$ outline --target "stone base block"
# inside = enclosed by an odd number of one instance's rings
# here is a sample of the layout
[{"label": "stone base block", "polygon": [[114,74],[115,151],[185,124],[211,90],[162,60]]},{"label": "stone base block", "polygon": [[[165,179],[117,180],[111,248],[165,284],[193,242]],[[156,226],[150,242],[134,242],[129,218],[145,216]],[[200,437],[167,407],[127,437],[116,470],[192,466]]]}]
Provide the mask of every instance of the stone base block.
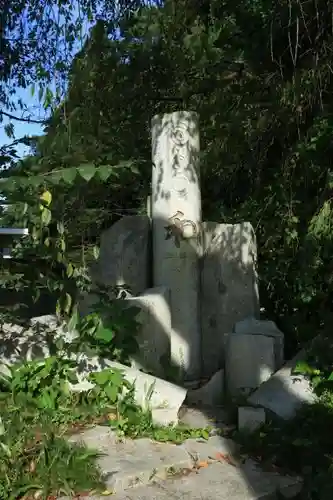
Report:
[{"label": "stone base block", "polygon": [[274,338],[259,335],[239,334],[232,333],[229,337],[226,352],[226,382],[228,394],[232,396],[243,395],[247,395],[271,377],[275,370],[275,359]]},{"label": "stone base block", "polygon": [[253,228],[250,223],[245,222],[240,224],[220,224],[213,222],[205,222],[202,229],[203,233],[203,252],[201,261],[201,307],[203,375],[209,377],[223,366],[225,356],[225,345],[229,334],[233,329],[235,323],[250,316],[259,316],[259,302],[256,265],[257,257],[256,239]]},{"label": "stone base block", "polygon": [[252,432],[264,424],[266,419],[265,410],[262,408],[242,407],[238,407],[238,429],[241,431],[245,431]]},{"label": "stone base block", "polygon": [[249,317],[236,323],[234,327],[234,333],[257,335],[265,335],[266,337],[270,337],[274,339],[275,359],[275,370],[277,370],[283,366],[284,360],[284,334],[277,328],[276,324],[272,321],[262,320],[258,320],[253,317]]}]

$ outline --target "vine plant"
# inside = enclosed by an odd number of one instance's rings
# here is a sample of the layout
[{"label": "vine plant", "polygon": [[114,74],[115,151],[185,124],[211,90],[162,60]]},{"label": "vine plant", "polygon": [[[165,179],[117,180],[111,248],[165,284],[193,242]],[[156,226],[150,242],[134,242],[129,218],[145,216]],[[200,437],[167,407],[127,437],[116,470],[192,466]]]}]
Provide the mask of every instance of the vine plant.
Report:
[{"label": "vine plant", "polygon": [[[29,230],[28,236],[14,244],[13,253],[14,260],[3,261],[0,286],[17,291],[28,291],[33,297],[34,301],[38,300],[43,289],[57,296],[56,314],[59,319],[66,322],[69,330],[77,330],[79,334],[70,345],[71,351],[84,352],[90,355],[103,356],[126,363],[137,348],[136,335],[139,324],[136,319],[139,309],[126,306],[126,302],[120,299],[112,301],[109,289],[94,285],[94,294],[98,297],[92,313],[82,318],[78,311],[78,301],[82,293],[91,292],[92,284],[85,265],[78,266],[73,263],[67,243],[67,231],[62,221],[56,219],[52,212],[52,199],[51,184],[58,186],[64,183],[73,183],[78,176],[89,182],[94,176],[105,182],[111,175],[117,175],[117,168],[124,168],[124,164],[114,167],[104,165],[97,167],[89,165],[49,172],[45,175],[29,177],[11,177],[2,180],[1,190],[5,193],[11,190],[23,187],[28,194],[27,199],[22,205],[21,220]],[[8,318],[8,309],[2,310],[2,319]],[[16,321],[14,308],[9,319]],[[94,248],[94,257],[98,259],[98,249]]]}]

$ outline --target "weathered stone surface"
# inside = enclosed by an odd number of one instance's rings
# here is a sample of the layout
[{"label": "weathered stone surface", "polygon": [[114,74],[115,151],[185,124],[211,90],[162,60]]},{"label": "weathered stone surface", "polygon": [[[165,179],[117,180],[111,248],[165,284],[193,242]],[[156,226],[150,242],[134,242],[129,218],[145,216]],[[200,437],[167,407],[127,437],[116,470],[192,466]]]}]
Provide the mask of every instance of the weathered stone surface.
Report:
[{"label": "weathered stone surface", "polygon": [[252,405],[257,405],[269,410],[279,417],[285,419],[289,419],[293,417],[301,406],[305,404],[310,404],[316,401],[316,397],[312,390],[308,379],[301,375],[293,375],[293,371],[298,361],[306,357],[305,352],[301,351],[297,356],[288,362],[267,381],[263,384],[248,398],[248,402]]},{"label": "weathered stone surface", "polygon": [[[178,422],[178,413],[177,408],[168,406],[165,408],[151,408],[151,414],[154,424],[162,426],[168,426],[179,423]],[[170,401],[166,404],[170,405]]]},{"label": "weathered stone surface", "polygon": [[149,252],[150,230],[150,219],[146,216],[135,215],[124,217],[118,221],[110,228],[102,233],[101,238],[100,253],[96,278],[99,282],[105,285],[118,285],[116,286],[129,285],[132,295],[137,295],[141,293],[149,287]]},{"label": "weathered stone surface", "polygon": [[158,376],[163,377],[165,373],[165,363],[170,361],[170,350],[172,330],[171,322],[170,299],[170,290],[165,287],[157,287],[146,290],[141,296],[126,299],[126,302],[131,306],[139,307],[141,311],[137,317],[142,326],[136,338],[139,345],[139,350],[133,357],[133,368],[142,369]]},{"label": "weathered stone surface", "polygon": [[243,407],[238,407],[238,429],[241,431],[245,431],[252,432],[258,428],[265,423],[266,417],[265,411],[263,408]]},{"label": "weathered stone surface", "polygon": [[246,395],[258,387],[264,382],[269,379],[275,370],[275,359],[274,340],[273,338],[260,335],[240,334],[231,333],[229,336],[226,349],[226,384],[228,393],[233,396],[242,395]]},{"label": "weathered stone surface", "polygon": [[60,324],[55,315],[49,315],[32,318],[27,326],[22,326],[6,323],[2,324],[0,328],[1,337],[0,348],[0,364],[3,368],[2,371],[7,371],[4,367],[18,362],[29,361],[49,356],[51,347],[58,338],[62,338],[66,342],[70,342],[76,334],[75,332],[68,332],[64,326]]},{"label": "weathered stone surface", "polygon": [[[171,496],[168,492],[163,490],[158,485],[153,484],[145,486],[139,486],[133,489],[130,489],[119,493],[107,495],[99,495],[85,496],[83,500],[158,500],[179,500],[179,496]],[[58,497],[57,500],[77,500],[77,497],[71,497],[68,496],[64,497]]]},{"label": "weathered stone surface", "polygon": [[229,430],[229,429],[234,427],[230,423],[227,413],[223,407],[190,407],[185,404],[180,408],[178,415],[179,417],[179,422],[192,428],[204,428],[208,427],[212,428],[212,434],[213,434],[219,431]]},{"label": "weathered stone surface", "polygon": [[155,116],[152,120],[152,200],[153,280],[154,286],[165,286],[170,289],[173,332],[171,340],[171,357],[173,366],[180,368],[181,375],[186,380],[199,380],[201,373],[201,336],[199,314],[199,289],[200,285],[199,262],[200,244],[199,239],[201,216],[201,200],[199,178],[199,139],[198,118],[196,113],[179,111],[173,113]]},{"label": "weathered stone surface", "polygon": [[[70,442],[77,443],[81,442],[90,448],[100,451],[103,455],[98,461],[106,481],[108,490],[113,490],[112,500],[151,500],[167,498],[177,500],[218,500],[222,499],[235,500],[276,500],[277,490],[289,498],[300,490],[301,478],[282,476],[275,472],[264,472],[253,460],[240,461],[238,455],[238,446],[230,440],[219,436],[212,437],[205,442],[201,440],[188,440],[180,446],[153,442],[147,439],[131,440],[119,440],[114,433],[105,427],[98,426],[71,438]],[[201,461],[207,463],[207,467],[195,468]],[[91,496],[88,500],[98,500],[103,497]],[[226,455],[230,460],[225,460]]]},{"label": "weathered stone surface", "polygon": [[273,321],[262,320],[258,320],[252,317],[250,317],[236,323],[234,327],[234,332],[244,334],[259,335],[263,335],[274,338],[275,347],[275,355],[276,363],[275,370],[281,368],[284,362],[284,336],[283,332],[281,332]]},{"label": "weathered stone surface", "polygon": [[224,438],[221,436],[216,435],[211,437],[206,441],[204,440],[189,439],[184,442],[181,446],[186,450],[195,462],[210,460],[214,460],[218,459],[222,455],[228,455],[235,456],[239,453],[239,448],[237,444],[230,439]]},{"label": "weathered stone surface", "polygon": [[187,396],[187,402],[190,404],[202,405],[207,406],[213,406],[220,405],[223,400],[224,396],[224,370],[221,369],[213,375],[211,379],[207,383],[201,387],[193,390],[189,390]]},{"label": "weathered stone surface", "polygon": [[224,360],[225,346],[227,336],[232,330],[235,323],[249,316],[259,316],[259,302],[256,267],[257,255],[256,240],[253,228],[250,223],[232,224],[220,224],[213,222],[206,222],[202,224],[203,244],[203,252],[201,268],[201,309],[202,331],[202,355],[204,376],[210,376],[222,366]]},{"label": "weathered stone surface", "polygon": [[[295,491],[300,489],[300,483],[297,478],[283,477],[275,473],[264,472],[252,461],[248,460],[244,465],[237,467],[231,465],[224,461],[217,463],[212,463],[207,467],[200,469],[199,473],[184,476],[158,483],[158,486],[169,493],[170,498],[177,498],[183,500],[269,500],[276,500],[277,491],[285,492],[292,488]],[[129,499],[137,499],[141,497],[134,496],[136,492],[143,495],[144,489],[139,492],[134,490],[132,497],[129,491]],[[154,498],[159,498],[157,494]],[[158,490],[155,489],[156,494]]]},{"label": "weathered stone surface", "polygon": [[71,442],[79,442],[83,443],[90,448],[98,450],[102,455],[98,460],[98,465],[100,466],[108,488],[115,492],[130,488],[151,482],[155,476],[161,477],[165,477],[168,471],[171,467],[175,469],[192,468],[193,462],[186,450],[182,447],[166,443],[159,443],[146,439],[141,439],[133,440],[125,439],[120,441],[114,433],[105,427],[98,426],[79,435],[76,435],[71,438]]}]

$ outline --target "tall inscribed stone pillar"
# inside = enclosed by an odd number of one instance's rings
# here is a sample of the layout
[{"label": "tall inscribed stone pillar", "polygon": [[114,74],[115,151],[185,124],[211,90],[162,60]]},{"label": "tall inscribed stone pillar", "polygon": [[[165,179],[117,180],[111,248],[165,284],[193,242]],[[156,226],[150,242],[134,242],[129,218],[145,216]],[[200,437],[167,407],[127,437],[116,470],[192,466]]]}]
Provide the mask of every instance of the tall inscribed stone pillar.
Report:
[{"label": "tall inscribed stone pillar", "polygon": [[201,375],[201,343],[199,293],[200,284],[199,267],[201,212],[201,199],[199,179],[199,140],[198,117],[194,112],[179,111],[174,113],[155,116],[152,120],[152,197],[151,201],[153,238],[153,285],[169,287],[171,294],[172,332],[171,339],[171,363],[180,368],[184,381],[196,381]]}]

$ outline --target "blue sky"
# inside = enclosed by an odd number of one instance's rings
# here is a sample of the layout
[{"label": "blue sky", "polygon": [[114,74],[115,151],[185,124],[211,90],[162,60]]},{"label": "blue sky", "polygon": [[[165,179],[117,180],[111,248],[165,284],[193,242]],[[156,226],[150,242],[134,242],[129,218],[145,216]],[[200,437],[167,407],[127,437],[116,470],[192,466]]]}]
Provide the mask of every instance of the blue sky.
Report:
[{"label": "blue sky", "polygon": [[[10,144],[14,139],[18,139],[24,136],[43,135],[43,125],[8,119],[7,117],[3,116],[3,120],[0,124],[0,146]],[[39,100],[37,90],[32,97],[31,88],[24,89],[22,88],[18,88],[14,97],[14,101],[21,99],[27,111],[22,112],[21,110],[14,112],[4,109],[5,110],[18,117],[30,118],[36,120],[42,120],[46,118],[46,114],[42,104]],[[21,158],[29,154],[29,147],[21,144],[16,147],[18,156]],[[5,131],[5,126],[10,123],[14,124],[14,133],[15,137],[12,139],[8,137]],[[75,45],[72,57],[82,48],[85,39],[80,39]],[[92,24],[87,21],[85,21],[83,25],[82,36],[85,38]],[[75,22],[79,14],[78,3],[76,3],[73,12],[73,21]],[[56,86],[56,81],[50,83],[49,87],[54,91]],[[60,24],[63,19],[59,19]]]},{"label": "blue sky", "polygon": [[[11,122],[14,124],[15,139],[25,136],[38,135],[42,135],[44,129],[40,125],[13,120],[9,120],[8,118],[4,117],[3,121],[0,125],[0,145],[10,144],[13,140],[9,139],[4,130],[5,125]],[[35,119],[43,119],[45,115],[42,105],[38,101],[38,96],[32,97],[30,89],[18,89],[16,96],[17,99],[21,98],[24,104],[27,106],[28,112],[22,115],[22,112],[12,113],[18,116],[30,117],[30,116]],[[29,148],[23,145],[19,145],[17,148],[17,153],[21,158],[29,153]]]}]

